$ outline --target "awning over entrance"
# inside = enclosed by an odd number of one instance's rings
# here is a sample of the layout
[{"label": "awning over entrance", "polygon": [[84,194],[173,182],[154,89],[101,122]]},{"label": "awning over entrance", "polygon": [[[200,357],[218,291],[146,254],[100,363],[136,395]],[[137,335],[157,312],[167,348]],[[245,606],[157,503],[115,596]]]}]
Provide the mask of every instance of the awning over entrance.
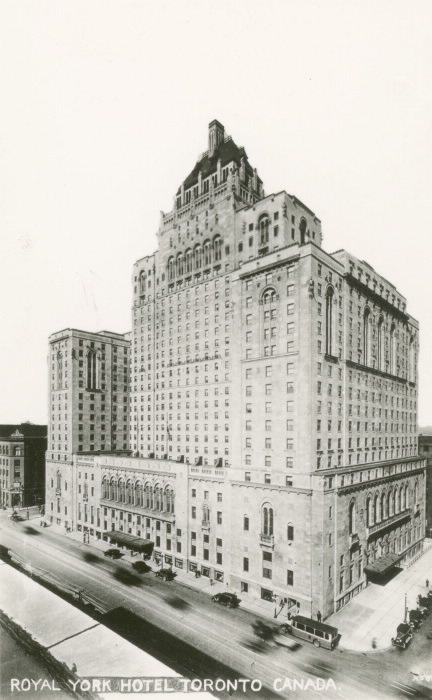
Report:
[{"label": "awning over entrance", "polygon": [[122,532],[118,531],[108,531],[103,534],[110,538],[111,543],[112,542],[128,548],[134,551],[143,552],[147,554],[151,554],[153,550],[154,544],[152,541]]},{"label": "awning over entrance", "polygon": [[364,567],[364,571],[369,574],[380,575],[384,575],[394,567],[401,560],[401,555],[393,553],[389,553],[382,556],[370,564]]}]

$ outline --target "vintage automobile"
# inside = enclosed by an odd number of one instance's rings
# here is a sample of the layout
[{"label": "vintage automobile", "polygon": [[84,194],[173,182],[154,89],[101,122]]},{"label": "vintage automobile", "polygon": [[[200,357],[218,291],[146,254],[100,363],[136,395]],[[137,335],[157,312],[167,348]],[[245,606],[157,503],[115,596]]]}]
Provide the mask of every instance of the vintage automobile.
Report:
[{"label": "vintage automobile", "polygon": [[423,596],[419,595],[418,600],[418,607],[425,610],[425,614],[428,615],[431,611],[432,613],[432,596],[428,595],[427,596]]},{"label": "vintage automobile", "polygon": [[409,611],[409,623],[412,629],[416,629],[421,626],[422,623],[424,618],[424,614],[422,610],[418,609],[414,609]]},{"label": "vintage automobile", "polygon": [[291,650],[295,650],[301,647],[301,644],[294,638],[289,630],[288,625],[283,624],[273,633],[273,640],[277,646],[282,646]]},{"label": "vintage automobile", "polygon": [[397,646],[404,649],[408,646],[412,639],[412,629],[408,623],[402,623],[398,625],[395,638],[390,639],[393,646]]},{"label": "vintage automobile", "polygon": [[173,580],[176,576],[176,574],[172,569],[166,568],[162,568],[155,572],[155,576],[162,578],[165,581],[169,581]]},{"label": "vintage automobile", "polygon": [[104,552],[104,556],[109,557],[113,559],[118,559],[122,557],[123,553],[118,549],[114,548],[110,548]]},{"label": "vintage automobile", "polygon": [[138,573],[146,573],[150,571],[151,571],[151,567],[142,560],[138,560],[132,563],[132,568]]},{"label": "vintage automobile", "polygon": [[238,607],[238,606],[241,601],[236,595],[237,594],[226,592],[216,594],[212,597],[212,601],[226,606],[230,608],[234,608]]}]

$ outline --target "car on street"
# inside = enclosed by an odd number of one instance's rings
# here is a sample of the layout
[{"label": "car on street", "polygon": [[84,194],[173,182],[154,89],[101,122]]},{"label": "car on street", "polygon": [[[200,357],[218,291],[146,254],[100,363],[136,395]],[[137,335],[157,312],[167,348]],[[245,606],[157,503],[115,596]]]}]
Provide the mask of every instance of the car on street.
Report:
[{"label": "car on street", "polygon": [[165,568],[163,568],[155,572],[156,576],[161,578],[165,581],[170,581],[174,579],[176,575],[176,573],[171,569]]},{"label": "car on street", "polygon": [[236,595],[237,594],[226,592],[221,593],[217,593],[212,597],[212,601],[220,604],[230,608],[237,608],[241,601]]},{"label": "car on street", "polygon": [[104,552],[104,555],[113,559],[118,559],[122,557],[123,553],[119,550],[115,548],[110,548]]},{"label": "car on street", "polygon": [[23,521],[24,519],[21,515],[16,512],[14,512],[9,516],[11,520],[18,521]]},{"label": "car on street", "polygon": [[392,645],[404,649],[408,646],[412,639],[412,629],[408,623],[402,623],[398,625],[395,637],[391,639]]},{"label": "car on street", "polygon": [[287,625],[283,624],[275,631],[273,635],[273,639],[276,645],[281,646],[293,650],[295,650],[301,647],[301,645],[291,634],[288,629]]},{"label": "car on street", "polygon": [[132,563],[132,568],[138,573],[146,573],[150,571],[151,571],[151,567],[142,560],[138,560]]},{"label": "car on street", "polygon": [[409,611],[409,623],[412,629],[416,629],[421,626],[422,623],[425,615],[423,613],[420,609],[414,609]]}]

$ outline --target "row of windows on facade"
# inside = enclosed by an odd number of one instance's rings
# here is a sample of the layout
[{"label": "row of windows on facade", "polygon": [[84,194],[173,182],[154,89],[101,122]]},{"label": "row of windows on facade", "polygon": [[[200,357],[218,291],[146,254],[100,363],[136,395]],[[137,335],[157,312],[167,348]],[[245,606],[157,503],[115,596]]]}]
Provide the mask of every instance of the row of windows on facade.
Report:
[{"label": "row of windows on facade", "polygon": [[[89,350],[86,359],[86,386],[88,390],[99,390],[101,382],[101,360],[100,353],[93,350]],[[57,370],[56,375],[56,389],[60,390],[65,388],[64,383],[67,377],[67,370],[63,371],[63,356],[60,350],[57,354],[56,363]]]},{"label": "row of windows on facade", "polygon": [[[409,496],[409,486],[406,484],[398,487],[387,489],[380,493],[375,494],[375,496],[367,495],[365,504],[366,526],[370,527],[406,510],[410,507]],[[349,534],[357,534],[357,511],[359,506],[354,498],[349,505]],[[414,485],[412,506],[417,507],[419,494],[418,484],[416,481]]]},{"label": "row of windows on facade", "polygon": [[160,511],[174,513],[174,489],[170,486],[163,487],[160,485],[152,485],[147,482],[143,485],[140,481],[134,482],[131,480],[124,481],[123,479],[116,480],[114,477],[108,480],[105,476],[102,481],[102,498],[136,506]]},{"label": "row of windows on facade", "polygon": [[0,445],[0,454],[6,455],[23,456],[24,454],[24,447],[20,446],[15,446],[11,447],[8,445]]}]

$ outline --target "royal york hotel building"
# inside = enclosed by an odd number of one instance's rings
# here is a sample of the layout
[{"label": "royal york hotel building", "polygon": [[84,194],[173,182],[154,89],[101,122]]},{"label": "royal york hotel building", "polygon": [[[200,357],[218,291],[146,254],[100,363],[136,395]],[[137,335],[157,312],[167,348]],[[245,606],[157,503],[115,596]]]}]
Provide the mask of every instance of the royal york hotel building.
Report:
[{"label": "royal york hotel building", "polygon": [[418,323],[407,312],[406,298],[371,266],[342,249],[329,255],[322,247],[321,222],[309,207],[285,191],[267,195],[255,168],[217,120],[209,125],[208,148],[178,189],[171,212],[161,214],[157,251],[135,262],[132,279],[132,334],[94,333],[68,329],[50,336],[49,432],[47,458],[46,512],[52,523],[100,538],[152,543],[154,557],[162,564],[222,581],[233,591],[271,601],[274,595],[309,615],[321,610],[324,617],[343,606],[371,580],[387,578],[422,549],[425,527],[425,466],[417,451]]}]

